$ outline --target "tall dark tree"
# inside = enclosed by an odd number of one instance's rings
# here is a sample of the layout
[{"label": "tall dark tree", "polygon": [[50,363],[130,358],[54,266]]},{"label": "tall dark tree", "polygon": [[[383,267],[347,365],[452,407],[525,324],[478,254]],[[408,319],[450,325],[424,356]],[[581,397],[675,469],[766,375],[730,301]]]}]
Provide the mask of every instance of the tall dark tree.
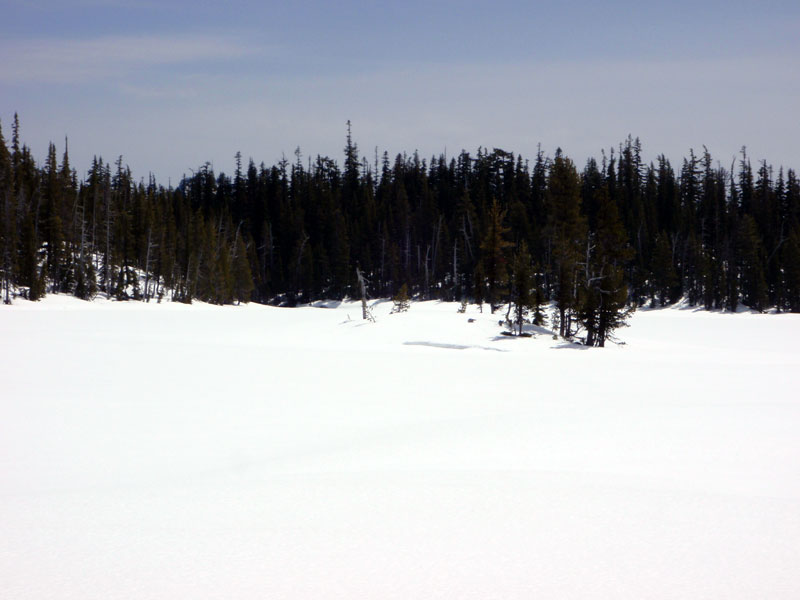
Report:
[{"label": "tall dark tree", "polygon": [[550,245],[552,249],[554,296],[559,315],[559,335],[569,338],[572,334],[572,317],[577,306],[578,274],[583,248],[586,238],[586,229],[585,220],[580,211],[580,197],[581,185],[579,176],[572,161],[564,156],[559,148],[549,172],[547,203],[549,211],[549,221]]},{"label": "tall dark tree", "polygon": [[630,313],[628,302],[628,285],[624,278],[624,264],[633,257],[634,252],[627,242],[627,236],[615,202],[610,198],[605,186],[596,190],[596,204],[597,208],[595,229],[588,236],[582,267],[582,287],[579,299],[578,318],[586,331],[585,345],[603,347],[606,340],[612,337],[613,331],[622,326]]},{"label": "tall dark tree", "polygon": [[0,265],[3,269],[0,273],[0,293],[3,303],[11,304],[11,290],[12,282],[17,278],[16,257],[16,250],[18,229],[16,225],[16,206],[14,194],[14,176],[11,158],[2,132],[2,128],[0,123]]},{"label": "tall dark tree", "polygon": [[483,266],[486,274],[487,288],[487,299],[490,305],[490,309],[493,314],[501,303],[501,299],[507,291],[508,275],[508,266],[507,249],[513,245],[505,237],[510,230],[504,224],[506,216],[506,211],[501,209],[497,200],[494,200],[488,214],[486,229],[481,245]]},{"label": "tall dark tree", "polygon": [[523,326],[531,310],[535,310],[536,304],[535,293],[533,292],[532,259],[526,242],[523,240],[519,245],[514,256],[513,268],[511,302],[513,306],[513,325],[520,336],[523,332]]},{"label": "tall dark tree", "polygon": [[650,265],[651,281],[650,291],[651,295],[651,303],[663,306],[676,302],[680,296],[680,282],[674,264],[674,257],[673,248],[667,233],[663,231],[658,234],[655,242],[655,246]]}]

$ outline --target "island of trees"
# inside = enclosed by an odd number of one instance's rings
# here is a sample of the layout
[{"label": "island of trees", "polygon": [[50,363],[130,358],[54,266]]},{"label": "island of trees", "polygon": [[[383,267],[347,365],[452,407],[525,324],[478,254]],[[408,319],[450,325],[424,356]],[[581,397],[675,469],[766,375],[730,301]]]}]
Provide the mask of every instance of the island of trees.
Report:
[{"label": "island of trees", "polygon": [[[704,308],[735,310],[741,303],[755,310],[800,311],[800,184],[793,170],[775,169],[763,160],[753,165],[744,148],[729,166],[714,160],[707,150],[690,154],[675,168],[665,156],[645,165],[639,140],[631,138],[579,168],[562,151],[526,158],[498,148],[427,159],[412,155],[362,157],[348,127],[342,166],[329,157],[304,158],[299,148],[293,158],[270,166],[237,156],[234,174],[216,173],[208,162],[174,187],[134,177],[120,156],[111,164],[96,156],[85,177],[79,179],[65,148],[60,161],[53,143],[42,166],[20,139],[20,123],[15,114],[9,146],[0,128],[0,293],[7,304],[18,294],[34,301],[51,292],[68,293],[87,300],[100,294],[122,300],[230,303],[248,301],[292,306],[322,298],[360,297],[359,274],[367,281],[371,297],[393,297],[402,289],[413,298],[488,303],[491,310],[507,305],[507,317],[520,332],[524,322],[549,323],[565,338],[578,337],[588,345],[603,345],[632,309],[645,305],[664,306],[681,300]],[[549,315],[543,310],[550,302],[556,309]]]}]

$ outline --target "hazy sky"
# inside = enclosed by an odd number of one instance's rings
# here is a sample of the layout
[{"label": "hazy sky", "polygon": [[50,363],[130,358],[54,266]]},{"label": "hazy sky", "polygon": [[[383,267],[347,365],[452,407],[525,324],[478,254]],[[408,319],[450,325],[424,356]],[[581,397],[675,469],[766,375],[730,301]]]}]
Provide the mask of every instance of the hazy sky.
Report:
[{"label": "hazy sky", "polygon": [[0,119],[8,141],[14,112],[20,114],[22,138],[42,160],[51,139],[62,153],[65,135],[69,136],[71,161],[82,177],[96,153],[111,163],[121,154],[138,180],[151,172],[164,184],[210,160],[218,171],[232,172],[235,151],[271,165],[300,146],[304,156],[328,155],[341,161],[348,118],[362,155],[419,151],[425,157],[485,146],[534,156],[538,142],[549,155],[559,146],[581,166],[587,157],[619,143],[630,133],[641,138],[647,160],[663,152],[675,162],[704,144],[726,166],[744,144],[752,158],[800,169],[800,3],[796,0],[737,3],[718,0],[665,2],[521,1],[288,2],[250,1],[215,3],[198,0],[0,0]]}]

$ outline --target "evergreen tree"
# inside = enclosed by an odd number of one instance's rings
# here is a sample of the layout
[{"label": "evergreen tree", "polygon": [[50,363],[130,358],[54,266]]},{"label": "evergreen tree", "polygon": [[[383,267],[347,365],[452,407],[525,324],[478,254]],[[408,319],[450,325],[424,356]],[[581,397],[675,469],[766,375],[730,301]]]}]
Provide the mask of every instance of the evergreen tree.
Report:
[{"label": "evergreen tree", "polygon": [[578,319],[586,331],[586,345],[602,347],[615,329],[623,325],[629,313],[626,307],[628,296],[628,287],[624,280],[624,265],[633,255],[633,251],[628,247],[625,232],[615,202],[610,198],[606,187],[597,188],[595,201],[597,207],[595,231],[589,234],[582,266],[582,285],[578,308]]},{"label": "evergreen tree", "polygon": [[679,299],[680,286],[678,277],[674,267],[672,246],[666,232],[661,231],[656,240],[654,252],[652,257],[650,270],[652,279],[651,298],[653,305],[657,302],[662,306],[673,303]]},{"label": "evergreen tree", "polygon": [[500,209],[499,204],[495,198],[487,218],[486,232],[480,247],[483,252],[482,261],[485,269],[488,286],[488,300],[491,312],[495,312],[501,302],[501,298],[506,292],[506,287],[508,280],[506,249],[514,245],[505,239],[505,235],[511,230],[503,225],[507,211]]},{"label": "evergreen tree", "polygon": [[233,287],[232,294],[237,303],[248,302],[254,289],[254,284],[247,253],[246,247],[242,237],[238,237],[236,242],[235,253],[233,259]]},{"label": "evergreen tree", "polygon": [[755,220],[752,215],[746,214],[741,222],[738,237],[738,251],[741,286],[743,301],[747,306],[760,312],[765,310],[767,301],[767,285],[764,270],[765,259],[763,247]]},{"label": "evergreen tree", "polygon": [[11,304],[11,283],[17,279],[16,256],[16,251],[18,230],[16,224],[16,205],[13,187],[14,186],[11,156],[9,152],[0,125],[0,266],[2,270],[0,274],[0,294],[3,298],[3,303]]},{"label": "evergreen tree", "polygon": [[410,299],[408,293],[408,286],[404,283],[392,299],[393,303],[392,313],[405,312],[410,308]]},{"label": "evergreen tree", "polygon": [[549,173],[547,202],[550,213],[549,229],[551,242],[554,276],[555,298],[559,314],[559,335],[563,337],[571,337],[572,333],[571,324],[573,313],[577,306],[578,269],[586,234],[585,220],[580,212],[580,179],[572,161],[562,155],[558,148]]},{"label": "evergreen tree", "polygon": [[532,292],[533,283],[532,279],[531,256],[526,242],[522,240],[514,257],[513,269],[512,302],[514,306],[514,317],[513,322],[519,336],[523,333],[523,326],[529,313],[535,306],[535,296]]},{"label": "evergreen tree", "polygon": [[476,266],[474,272],[474,280],[473,284],[474,302],[478,305],[480,312],[482,312],[485,299],[486,283],[486,279],[484,267],[482,261],[479,261]]},{"label": "evergreen tree", "polygon": [[785,293],[787,300],[787,307],[791,312],[800,313],[800,228],[796,227],[791,231],[783,250],[783,262],[785,266]]}]

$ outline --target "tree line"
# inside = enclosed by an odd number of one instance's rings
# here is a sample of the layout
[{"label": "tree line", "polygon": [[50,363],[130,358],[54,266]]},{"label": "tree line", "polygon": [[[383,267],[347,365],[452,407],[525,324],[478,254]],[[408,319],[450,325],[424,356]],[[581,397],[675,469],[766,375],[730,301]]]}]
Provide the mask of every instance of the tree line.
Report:
[{"label": "tree line", "polygon": [[[668,305],[682,299],[704,308],[735,310],[741,302],[752,309],[800,312],[800,184],[793,169],[776,171],[763,160],[753,166],[744,148],[727,169],[707,152],[690,152],[677,169],[664,155],[645,165],[639,140],[631,138],[579,168],[559,149],[552,158],[540,150],[530,160],[498,148],[425,159],[415,154],[361,156],[348,125],[342,165],[328,157],[305,158],[298,147],[293,158],[269,166],[236,156],[234,174],[216,173],[208,162],[173,186],[164,187],[152,178],[136,180],[120,156],[111,164],[96,156],[83,179],[70,164],[66,144],[60,161],[52,142],[44,165],[37,165],[29,148],[21,143],[19,120],[15,114],[9,146],[0,127],[0,284],[5,303],[18,294],[33,300],[55,291],[89,299],[99,294],[121,300],[200,300],[221,304],[250,301],[283,305],[360,295],[357,271],[364,275],[371,297],[393,297],[403,285],[412,297],[488,303],[492,312],[503,304],[520,332],[524,322],[549,323],[564,337],[580,336],[589,345],[602,345],[633,307]],[[546,316],[544,308],[551,301],[557,310]]]}]

